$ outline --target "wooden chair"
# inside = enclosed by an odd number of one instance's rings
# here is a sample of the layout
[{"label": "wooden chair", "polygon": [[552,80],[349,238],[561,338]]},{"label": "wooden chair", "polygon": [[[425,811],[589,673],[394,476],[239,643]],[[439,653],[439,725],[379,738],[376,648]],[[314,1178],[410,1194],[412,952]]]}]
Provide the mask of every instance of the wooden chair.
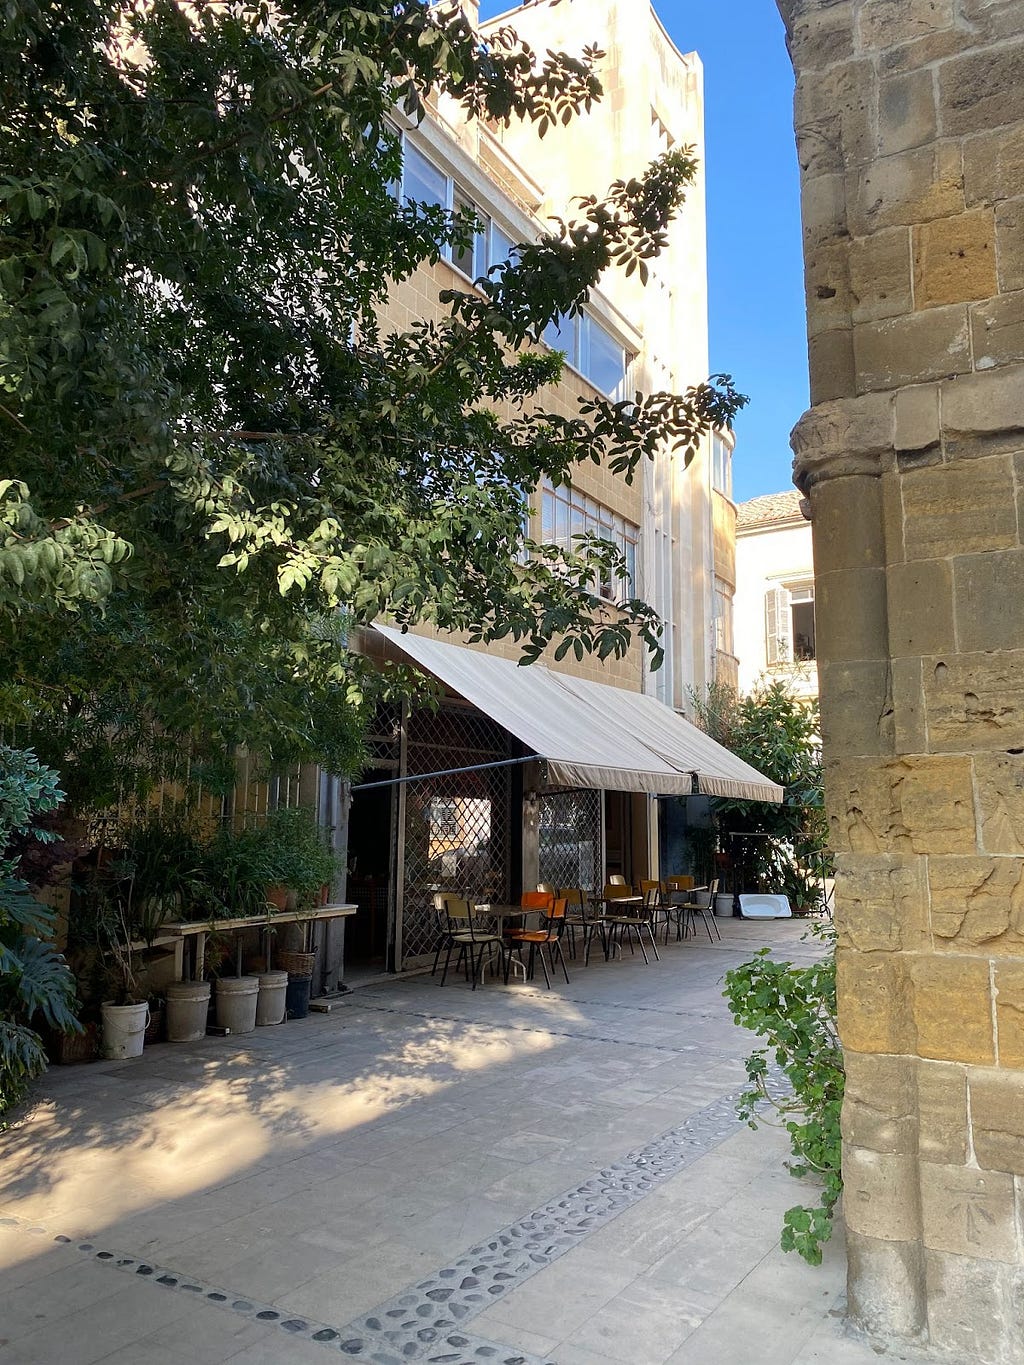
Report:
[{"label": "wooden chair", "polygon": [[[601,922],[607,930],[605,941],[605,951],[607,959],[614,944],[618,943],[621,951],[622,938],[624,934],[633,954],[633,937],[641,950],[646,965],[650,965],[641,930],[646,927],[656,960],[660,960],[653,933],[651,920],[643,914],[643,906],[631,907],[623,906],[618,913],[609,907],[601,917]],[[632,889],[621,883],[607,883],[602,891],[606,903],[624,899],[635,900]]]},{"label": "wooden chair", "polygon": [[[455,948],[459,949],[456,961],[456,971],[463,963],[474,992],[477,984],[477,971],[480,970],[481,980],[485,957],[493,965],[494,954],[496,949],[504,969],[506,949],[502,936],[479,928],[474,921],[473,908],[468,901],[458,897],[443,896],[447,925],[448,943],[441,983],[444,987],[452,954]],[[503,973],[507,981],[507,970]]]},{"label": "wooden chair", "polygon": [[586,893],[579,887],[558,887],[556,897],[567,901],[566,926],[570,948],[570,957],[575,960],[577,956],[576,943],[576,932],[578,928],[582,934],[585,963],[589,961],[590,941],[595,931],[601,931],[603,941],[604,932],[600,916],[595,916],[589,913]]},{"label": "wooden chair", "polygon": [[[531,980],[534,975],[536,961],[539,956],[547,988],[551,989],[551,982],[543,951],[546,945],[552,973],[554,972],[554,958],[556,953],[567,984],[570,984],[561,941],[565,929],[567,904],[565,898],[554,898],[545,914],[545,927],[537,930],[513,930],[509,937],[509,946],[521,955],[523,946],[530,948],[526,965],[526,979]],[[511,962],[511,951],[505,965],[505,980],[507,984]]]}]

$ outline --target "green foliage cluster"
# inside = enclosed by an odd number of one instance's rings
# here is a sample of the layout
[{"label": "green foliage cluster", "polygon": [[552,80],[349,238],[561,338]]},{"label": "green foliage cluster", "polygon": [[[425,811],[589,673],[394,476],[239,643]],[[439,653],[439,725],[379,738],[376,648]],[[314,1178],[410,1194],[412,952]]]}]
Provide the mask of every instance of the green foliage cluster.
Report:
[{"label": "green foliage cluster", "polygon": [[538,346],[546,323],[580,310],[605,269],[646,272],[695,173],[692,156],[677,149],[581,208],[468,289],[449,293],[445,318],[389,332],[380,316],[394,285],[473,235],[473,216],[397,199],[401,126],[440,93],[486,121],[533,120],[540,134],[588,109],[601,94],[593,51],[538,54],[506,27],[477,36],[454,1],[249,2],[22,0],[7,7],[0,37],[4,163],[0,195],[0,610],[17,618],[1,649],[0,724],[30,730],[39,756],[59,769],[71,810],[99,807],[156,777],[200,771],[211,785],[230,783],[232,751],[243,744],[275,766],[309,759],[341,773],[359,766],[363,715],[380,691],[407,692],[409,677],[372,671],[346,649],[346,632],[386,612],[403,625],[425,620],[479,639],[516,639],[528,661],[557,638],[579,654],[622,655],[637,633],[657,656],[661,626],[643,601],[603,602],[593,585],[616,553],[606,542],[583,541],[570,553],[523,540],[524,491],[593,459],[629,474],[663,441],[691,453],[710,426],[727,426],[742,400],[724,375],[686,392],[584,402],[572,418],[547,409],[543,390],[559,375],[562,359]]},{"label": "green foliage cluster", "polygon": [[[818,961],[804,967],[772,959],[769,948],[761,950],[753,960],[726,973],[724,993],[736,1023],[769,1040],[766,1047],[757,1048],[745,1063],[750,1086],[739,1099],[738,1114],[754,1129],[766,1102],[779,1114],[789,1135],[794,1162],[788,1166],[791,1174],[798,1178],[812,1175],[821,1181],[820,1199],[815,1205],[797,1205],[785,1212],[781,1241],[783,1250],[796,1250],[809,1264],[821,1264],[823,1246],[831,1237],[833,1212],[842,1190],[840,1116],[844,1090],[843,1057],[836,1026],[836,995],[834,930],[817,925],[811,932],[828,941],[829,951]],[[770,1096],[764,1084],[771,1062],[780,1068],[792,1085],[792,1095],[784,1100]]]},{"label": "green foliage cluster", "polygon": [[[726,685],[713,683],[703,697],[692,696],[697,721],[706,732],[785,790],[782,804],[723,800],[713,802],[720,846],[741,860],[740,875],[744,888],[785,893],[797,911],[806,912],[820,902],[822,873],[830,870],[827,818],[825,814],[817,700],[795,697],[782,682],[773,682],[742,697]],[[759,833],[770,838],[743,841],[730,839],[734,833]]]},{"label": "green foliage cluster", "polygon": [[52,947],[54,912],[34,898],[27,883],[18,876],[17,840],[48,840],[54,836],[36,826],[37,817],[57,808],[63,798],[54,773],[41,765],[32,753],[0,745],[0,1119],[22,1097],[29,1082],[45,1069],[46,1059],[41,1038],[32,1024],[38,1014],[51,1026],[64,1032],[80,1029],[73,1013],[74,979],[60,954]]}]

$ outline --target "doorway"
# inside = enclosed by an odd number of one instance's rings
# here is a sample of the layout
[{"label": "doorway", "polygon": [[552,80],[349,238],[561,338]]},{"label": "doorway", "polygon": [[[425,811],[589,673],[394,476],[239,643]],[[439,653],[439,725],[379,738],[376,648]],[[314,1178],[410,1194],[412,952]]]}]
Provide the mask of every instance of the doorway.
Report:
[{"label": "doorway", "polygon": [[[357,914],[346,922],[345,947],[346,974],[350,967],[360,970],[373,968],[383,972],[386,965],[389,915],[391,898],[394,829],[395,785],[354,791],[349,816],[347,897],[358,906]],[[366,770],[359,783],[392,782],[395,775],[390,767]]]}]

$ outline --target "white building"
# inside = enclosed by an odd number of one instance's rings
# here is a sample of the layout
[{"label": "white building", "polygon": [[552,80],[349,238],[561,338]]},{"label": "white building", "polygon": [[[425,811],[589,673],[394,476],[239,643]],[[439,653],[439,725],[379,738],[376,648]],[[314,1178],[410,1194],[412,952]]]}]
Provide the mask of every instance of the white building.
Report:
[{"label": "white building", "polygon": [[734,620],[735,648],[739,661],[739,688],[742,693],[750,692],[759,682],[782,680],[800,696],[818,696],[814,607],[814,568],[811,526],[801,512],[801,494],[792,490],[756,498],[740,504],[737,509],[736,588]]}]

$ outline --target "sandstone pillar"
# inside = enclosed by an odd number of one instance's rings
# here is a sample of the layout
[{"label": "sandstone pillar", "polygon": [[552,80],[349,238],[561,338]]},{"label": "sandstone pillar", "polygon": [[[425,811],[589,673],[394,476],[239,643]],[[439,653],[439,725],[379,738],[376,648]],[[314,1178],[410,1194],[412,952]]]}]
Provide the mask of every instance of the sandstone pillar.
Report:
[{"label": "sandstone pillar", "polygon": [[840,1020],[848,1062],[844,1168],[852,1317],[877,1337],[920,1338],[957,1361],[1024,1363],[1024,356],[1024,0],[780,0],[797,75],[796,124],[802,183],[812,408],[795,429],[796,479],[811,501],[817,577],[817,628],[829,816],[840,868],[838,894]]}]

